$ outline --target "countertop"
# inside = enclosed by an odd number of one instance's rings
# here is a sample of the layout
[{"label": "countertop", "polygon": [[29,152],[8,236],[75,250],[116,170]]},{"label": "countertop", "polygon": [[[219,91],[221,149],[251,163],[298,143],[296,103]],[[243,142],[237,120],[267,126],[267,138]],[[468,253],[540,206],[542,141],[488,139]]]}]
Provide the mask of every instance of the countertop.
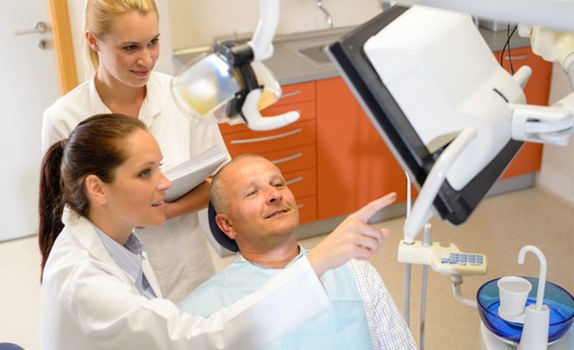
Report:
[{"label": "countertop", "polygon": [[[327,60],[320,59],[320,61],[313,60],[302,54],[299,50],[306,48],[314,49],[319,46],[333,42],[354,28],[352,27],[342,27],[317,31],[276,36],[273,43],[274,53],[272,57],[264,61],[265,65],[271,70],[280,84],[285,85],[336,77],[340,75],[334,64]],[[203,53],[209,53],[212,48],[208,46],[197,47],[174,50],[174,61],[177,69],[181,69],[184,65]],[[493,52],[501,51],[507,39],[506,31],[495,32],[482,28],[478,29]],[[528,39],[513,35],[511,42],[512,49],[531,45]],[[234,38],[228,37],[218,38],[218,40],[236,39],[240,41],[249,41],[250,35]]]}]

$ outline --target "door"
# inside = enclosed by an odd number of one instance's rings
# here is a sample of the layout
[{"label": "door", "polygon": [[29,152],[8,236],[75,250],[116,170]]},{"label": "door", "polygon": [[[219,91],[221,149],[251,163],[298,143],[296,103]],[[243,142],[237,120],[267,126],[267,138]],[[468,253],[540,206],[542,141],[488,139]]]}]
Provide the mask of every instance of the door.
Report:
[{"label": "door", "polygon": [[[0,241],[31,235],[37,233],[38,217],[38,195],[39,171],[41,159],[41,122],[43,110],[59,97],[59,89],[55,55],[53,51],[47,4],[47,0],[1,0],[0,5],[0,40],[4,48],[0,57],[0,102],[4,109],[1,115],[0,159],[2,164],[0,174]],[[37,22],[47,23],[47,32],[42,32],[42,25]]]}]

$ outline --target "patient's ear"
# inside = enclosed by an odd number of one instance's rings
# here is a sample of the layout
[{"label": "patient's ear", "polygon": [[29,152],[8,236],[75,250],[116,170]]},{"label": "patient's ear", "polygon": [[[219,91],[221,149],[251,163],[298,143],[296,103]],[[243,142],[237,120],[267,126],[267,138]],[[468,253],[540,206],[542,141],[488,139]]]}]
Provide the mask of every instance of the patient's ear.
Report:
[{"label": "patient's ear", "polygon": [[233,228],[233,224],[231,218],[226,214],[222,213],[219,213],[215,215],[215,220],[218,226],[229,238],[234,239],[236,238],[236,234]]}]

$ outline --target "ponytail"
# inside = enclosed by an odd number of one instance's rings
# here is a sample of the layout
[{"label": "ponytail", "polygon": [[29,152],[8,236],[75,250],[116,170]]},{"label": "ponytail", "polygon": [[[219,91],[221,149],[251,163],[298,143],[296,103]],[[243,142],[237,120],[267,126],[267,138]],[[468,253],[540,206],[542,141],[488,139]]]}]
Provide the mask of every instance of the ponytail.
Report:
[{"label": "ponytail", "polygon": [[49,254],[56,239],[64,226],[61,219],[64,207],[61,182],[61,165],[66,139],[53,144],[49,149],[44,156],[41,167],[39,198],[39,227],[38,231],[39,245],[42,257],[41,264],[42,274]]}]

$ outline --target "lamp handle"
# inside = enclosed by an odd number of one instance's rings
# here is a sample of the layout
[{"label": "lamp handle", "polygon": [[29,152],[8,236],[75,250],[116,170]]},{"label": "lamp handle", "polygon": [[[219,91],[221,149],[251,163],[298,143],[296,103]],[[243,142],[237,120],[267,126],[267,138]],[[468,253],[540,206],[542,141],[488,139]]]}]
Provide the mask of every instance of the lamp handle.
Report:
[{"label": "lamp handle", "polygon": [[262,89],[256,89],[249,92],[242,107],[242,112],[248,123],[248,125],[251,130],[260,131],[276,129],[287,125],[299,119],[300,115],[298,111],[292,111],[282,114],[274,116],[262,116],[259,111],[258,104],[262,93]]}]

